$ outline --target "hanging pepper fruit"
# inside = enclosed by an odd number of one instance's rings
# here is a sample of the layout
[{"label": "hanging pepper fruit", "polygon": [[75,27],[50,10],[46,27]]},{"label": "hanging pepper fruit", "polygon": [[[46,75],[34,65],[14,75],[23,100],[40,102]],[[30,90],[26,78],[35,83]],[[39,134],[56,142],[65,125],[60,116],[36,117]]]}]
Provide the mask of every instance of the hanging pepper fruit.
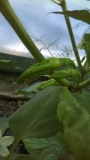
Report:
[{"label": "hanging pepper fruit", "polygon": [[61,123],[63,123],[64,131],[64,133],[65,139],[67,143],[70,148],[72,153],[76,160],[90,160],[90,115],[87,110],[86,110],[80,106],[80,105],[70,93],[67,87],[63,87],[63,94],[60,95],[60,102],[57,107],[57,112],[58,118]]},{"label": "hanging pepper fruit", "polygon": [[50,58],[49,58],[39,63],[34,65],[31,67],[30,67],[24,72],[23,73],[17,80],[17,84],[19,82],[25,82],[25,81],[34,79],[38,77],[47,73],[50,73],[63,66],[69,65],[73,67],[74,68],[75,68],[75,64],[74,63],[71,59],[67,58],[58,58],[52,57]]},{"label": "hanging pepper fruit", "polygon": [[68,78],[69,77],[73,77],[73,81],[75,81],[73,83],[77,85],[79,84],[82,78],[81,73],[78,71],[74,69],[65,69],[67,70],[62,70],[58,71],[51,75],[52,78],[55,78],[53,79],[51,79],[47,81],[43,82],[38,86],[37,85],[37,89],[41,90],[49,86],[59,86],[60,85],[59,80],[60,82],[60,79]]},{"label": "hanging pepper fruit", "polygon": [[59,86],[59,85],[54,79],[50,79],[50,80],[43,82],[38,86],[37,87],[38,90],[41,90],[49,86]]},{"label": "hanging pepper fruit", "polygon": [[59,81],[59,80],[64,78],[73,77],[73,83],[78,85],[81,81],[82,77],[80,72],[78,70],[72,69],[64,69],[66,70],[61,70],[57,72],[56,72],[50,77],[54,78],[58,83]]}]

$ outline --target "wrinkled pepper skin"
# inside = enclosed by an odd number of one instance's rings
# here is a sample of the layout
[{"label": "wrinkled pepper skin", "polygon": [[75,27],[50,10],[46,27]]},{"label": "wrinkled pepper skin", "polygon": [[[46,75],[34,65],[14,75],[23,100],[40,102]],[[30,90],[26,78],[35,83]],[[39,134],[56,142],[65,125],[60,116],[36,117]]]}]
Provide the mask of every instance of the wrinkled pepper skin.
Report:
[{"label": "wrinkled pepper skin", "polygon": [[69,65],[73,67],[73,68],[77,68],[76,67],[74,63],[71,59],[67,58],[60,58],[52,57],[50,58],[49,58],[39,63],[34,65],[31,67],[30,67],[24,71],[22,75],[17,79],[17,83],[19,83],[34,79],[40,76],[45,74],[50,73],[63,66]]},{"label": "wrinkled pepper skin", "polygon": [[64,94],[60,95],[60,103],[58,104],[57,111],[58,118],[61,123],[63,123],[64,129],[64,133],[65,139],[67,143],[70,148],[72,153],[76,160],[90,160],[90,116],[87,110],[86,110],[81,107],[70,93],[66,87],[63,87],[63,93]]}]

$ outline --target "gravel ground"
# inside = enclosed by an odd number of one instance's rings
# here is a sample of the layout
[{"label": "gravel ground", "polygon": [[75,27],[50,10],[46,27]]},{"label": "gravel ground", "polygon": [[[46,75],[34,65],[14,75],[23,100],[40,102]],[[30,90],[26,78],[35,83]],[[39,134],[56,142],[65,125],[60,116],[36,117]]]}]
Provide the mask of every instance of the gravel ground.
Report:
[{"label": "gravel ground", "polygon": [[12,114],[26,102],[25,100],[13,100],[7,99],[9,100],[1,99],[0,102],[0,117],[6,116],[7,117],[11,115]]},{"label": "gravel ground", "polygon": [[3,116],[8,116],[10,115],[21,106],[24,102],[23,100],[15,99],[12,98],[12,99],[8,97],[7,98],[4,96],[2,95],[11,95],[15,94],[15,90],[21,89],[25,87],[27,87],[27,85],[25,84],[15,84],[15,85],[13,84],[17,79],[20,75],[20,73],[15,73],[3,71],[0,71],[0,114],[1,118]]}]

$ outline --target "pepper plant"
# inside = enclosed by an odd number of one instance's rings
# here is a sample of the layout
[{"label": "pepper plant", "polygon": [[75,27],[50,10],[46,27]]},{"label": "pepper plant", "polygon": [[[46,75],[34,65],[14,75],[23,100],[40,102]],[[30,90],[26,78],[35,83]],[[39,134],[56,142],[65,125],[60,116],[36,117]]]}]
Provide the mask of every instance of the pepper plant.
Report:
[{"label": "pepper plant", "polygon": [[[27,83],[38,77],[42,75],[49,75],[49,80],[37,86],[37,90],[42,90],[35,96],[27,102],[19,109],[11,115],[8,119],[8,126],[12,132],[14,139],[13,146],[10,151],[6,157],[0,157],[3,160],[28,160],[59,159],[63,155],[58,153],[64,150],[64,154],[69,153],[73,155],[76,160],[90,160],[90,115],[90,98],[89,94],[85,93],[84,90],[86,87],[90,85],[90,78],[85,81],[85,76],[90,70],[90,55],[89,57],[90,46],[89,44],[90,42],[85,39],[78,44],[80,45],[76,45],[70,21],[69,16],[83,21],[90,24],[90,14],[87,10],[75,11],[68,11],[67,9],[65,0],[56,1],[52,0],[54,2],[62,8],[63,12],[52,12],[58,14],[63,14],[65,18],[69,34],[71,39],[72,45],[77,62],[77,67],[71,59],[67,58],[59,58],[53,57],[46,59],[43,56],[33,42],[24,28],[13,9],[10,4],[8,0],[0,0],[0,11],[9,23],[24,44],[33,56],[37,61],[38,63],[33,66],[29,68],[19,77],[15,83]],[[29,150],[26,142],[35,142],[39,140],[44,143],[48,141],[48,145],[44,145],[42,148],[45,150],[40,154],[36,154],[31,150],[35,150],[35,146]],[[27,150],[30,151],[30,155],[19,155],[17,154],[13,155],[13,153],[18,144],[22,140],[24,141]],[[84,65],[82,65],[82,60],[80,60],[80,56],[78,52],[78,48],[85,50],[86,55],[86,59]],[[53,144],[60,143],[56,146],[60,146],[64,149],[58,148],[56,151],[54,147],[55,154],[52,148],[47,148],[50,146],[51,140]],[[4,122],[0,127],[2,133],[2,126],[6,124]],[[60,137],[65,141],[61,142]],[[73,80],[68,80],[69,76]],[[52,152],[55,155],[52,158]],[[42,149],[39,146],[38,150]],[[67,67],[67,69],[63,68],[61,67]],[[65,148],[62,146],[65,145]],[[62,159],[65,160],[65,158]]]}]

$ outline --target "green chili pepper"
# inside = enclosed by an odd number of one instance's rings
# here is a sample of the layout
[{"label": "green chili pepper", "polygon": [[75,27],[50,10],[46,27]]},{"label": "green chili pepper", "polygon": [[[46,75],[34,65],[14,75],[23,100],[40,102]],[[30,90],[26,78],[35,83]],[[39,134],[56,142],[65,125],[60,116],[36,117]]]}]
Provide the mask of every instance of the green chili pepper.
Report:
[{"label": "green chili pepper", "polygon": [[25,80],[30,80],[35,79],[35,78],[45,74],[48,73],[49,73],[61,67],[67,65],[71,65],[74,69],[75,67],[75,65],[73,61],[67,58],[62,58],[58,59],[60,58],[50,57],[52,58],[49,58],[33,66],[28,68],[17,80],[17,82],[25,82]]},{"label": "green chili pepper", "polygon": [[76,68],[75,64],[71,59],[67,58],[59,58],[59,59],[62,64],[61,66],[65,66],[69,65],[73,67],[75,70]]},{"label": "green chili pepper", "polygon": [[64,129],[64,133],[65,139],[67,143],[70,148],[72,153],[76,160],[90,160],[90,115],[87,110],[83,109],[77,102],[73,96],[72,96],[67,88],[68,87],[63,87],[63,93],[64,94],[60,95],[60,102],[57,107],[57,112],[58,118],[61,123],[63,123]]},{"label": "green chili pepper", "polygon": [[38,90],[41,90],[49,86],[59,86],[59,85],[54,79],[50,79],[50,80],[43,82],[38,86],[37,87]]},{"label": "green chili pepper", "polygon": [[73,77],[74,83],[74,84],[77,83],[77,86],[81,81],[82,77],[80,72],[78,70],[72,69],[68,69],[64,70],[61,70],[57,72],[54,73],[51,77],[57,81],[58,83],[59,81],[59,80],[64,78]]}]

